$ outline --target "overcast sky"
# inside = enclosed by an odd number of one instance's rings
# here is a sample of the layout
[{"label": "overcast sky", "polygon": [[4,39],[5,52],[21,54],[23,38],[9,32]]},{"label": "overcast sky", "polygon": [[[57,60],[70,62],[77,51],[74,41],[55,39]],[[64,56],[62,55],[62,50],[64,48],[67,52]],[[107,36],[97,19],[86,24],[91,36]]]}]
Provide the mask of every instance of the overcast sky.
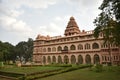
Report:
[{"label": "overcast sky", "polygon": [[98,9],[98,8],[102,2],[102,0],[0,0],[0,40],[4,42],[6,41],[11,43],[15,45],[19,42],[21,41],[25,41],[29,38],[33,38],[35,41],[35,39],[38,34],[45,35],[45,36],[48,35],[52,36],[63,35],[68,22],[70,17],[73,16],[75,19],[78,25],[80,30],[87,30],[85,31],[93,30],[95,27],[93,23],[93,22],[96,16],[97,17],[100,12]]}]

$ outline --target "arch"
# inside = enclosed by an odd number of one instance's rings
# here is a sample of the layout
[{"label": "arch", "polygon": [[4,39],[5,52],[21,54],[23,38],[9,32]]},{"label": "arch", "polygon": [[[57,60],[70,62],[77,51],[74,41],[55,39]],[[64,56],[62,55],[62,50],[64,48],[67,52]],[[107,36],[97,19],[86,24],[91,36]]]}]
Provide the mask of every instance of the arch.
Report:
[{"label": "arch", "polygon": [[98,49],[99,48],[99,44],[97,43],[93,43],[92,46],[93,49]]},{"label": "arch", "polygon": [[71,64],[75,64],[76,62],[76,58],[73,54],[71,57]]},{"label": "arch", "polygon": [[76,50],[76,49],[75,45],[71,45],[70,48],[70,50]]},{"label": "arch", "polygon": [[66,50],[67,52],[68,48],[67,46],[66,46],[64,46],[64,50]]},{"label": "arch", "polygon": [[51,48],[48,48],[48,52],[51,52]]},{"label": "arch", "polygon": [[62,49],[62,47],[60,46],[58,46],[57,51],[61,51]]},{"label": "arch", "polygon": [[78,50],[82,50],[83,49],[83,45],[81,44],[78,45]]},{"label": "arch", "polygon": [[46,64],[46,58],[47,57],[43,56],[43,63]]},{"label": "arch", "polygon": [[49,55],[47,58],[47,62],[50,63],[51,63],[51,57]]},{"label": "arch", "polygon": [[86,43],[85,45],[85,49],[90,49],[90,47],[91,49],[90,44]]},{"label": "arch", "polygon": [[85,58],[86,64],[91,64],[91,59],[90,55],[87,54]]},{"label": "arch", "polygon": [[55,52],[56,50],[55,46],[54,48],[53,46],[52,51]]},{"label": "arch", "polygon": [[56,57],[54,56],[52,56],[52,63],[56,63]]},{"label": "arch", "polygon": [[46,52],[46,48],[43,48],[43,52]]},{"label": "arch", "polygon": [[62,59],[61,56],[58,56],[58,63],[62,64],[60,63],[62,63]]},{"label": "arch", "polygon": [[67,64],[69,63],[69,59],[67,55],[65,55],[64,58],[64,63]]},{"label": "arch", "polygon": [[94,57],[94,64],[100,63],[100,58],[98,54],[95,54]]},{"label": "arch", "polygon": [[83,58],[80,54],[78,57],[78,64],[82,64],[83,62]]}]

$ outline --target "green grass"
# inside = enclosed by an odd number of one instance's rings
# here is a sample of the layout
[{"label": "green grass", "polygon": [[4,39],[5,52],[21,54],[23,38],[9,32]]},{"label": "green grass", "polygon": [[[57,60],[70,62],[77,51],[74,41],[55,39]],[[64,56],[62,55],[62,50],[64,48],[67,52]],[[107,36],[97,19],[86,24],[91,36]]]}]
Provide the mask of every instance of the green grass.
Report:
[{"label": "green grass", "polygon": [[117,70],[116,67],[104,67],[104,71],[98,73],[94,71],[90,71],[89,69],[81,69],[69,72],[56,75],[47,77],[46,78],[38,79],[39,80],[120,80],[120,66]]}]

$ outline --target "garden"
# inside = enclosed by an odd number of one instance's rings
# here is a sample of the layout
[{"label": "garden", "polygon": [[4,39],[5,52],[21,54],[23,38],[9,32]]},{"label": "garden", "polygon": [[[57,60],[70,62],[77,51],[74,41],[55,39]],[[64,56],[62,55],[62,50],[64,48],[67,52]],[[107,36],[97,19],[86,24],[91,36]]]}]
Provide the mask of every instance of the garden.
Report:
[{"label": "garden", "polygon": [[38,66],[21,67],[17,67],[16,65],[5,65],[5,66],[0,68],[0,76],[1,78],[5,78],[11,80],[32,80],[39,79],[50,76],[58,74],[60,74],[71,71],[80,69],[85,68],[91,67],[93,65],[77,65],[63,64],[51,64],[53,65]]}]

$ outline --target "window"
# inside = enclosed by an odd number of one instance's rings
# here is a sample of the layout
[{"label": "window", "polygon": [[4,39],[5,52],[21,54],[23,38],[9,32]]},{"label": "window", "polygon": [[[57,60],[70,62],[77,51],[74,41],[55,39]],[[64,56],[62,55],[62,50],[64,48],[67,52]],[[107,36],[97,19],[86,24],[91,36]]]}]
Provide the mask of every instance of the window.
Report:
[{"label": "window", "polygon": [[71,45],[70,50],[76,50],[76,49],[75,45]]},{"label": "window", "polygon": [[46,52],[46,48],[43,48],[43,52]]},{"label": "window", "polygon": [[62,47],[60,46],[58,46],[57,50],[60,51],[62,50]]},{"label": "window", "polygon": [[67,45],[66,47],[65,45],[64,50],[66,50],[67,52],[68,49]]},{"label": "window", "polygon": [[51,48],[48,48],[48,52],[51,52]]},{"label": "window", "polygon": [[81,44],[78,45],[78,50],[82,50],[83,49],[83,45]]},{"label": "window", "polygon": [[90,44],[86,43],[85,45],[85,49],[90,49]]},{"label": "window", "polygon": [[92,48],[94,49],[98,49],[99,47],[98,43],[93,43]]},{"label": "window", "polygon": [[55,52],[56,50],[55,46],[54,48],[53,46],[52,51]]}]

